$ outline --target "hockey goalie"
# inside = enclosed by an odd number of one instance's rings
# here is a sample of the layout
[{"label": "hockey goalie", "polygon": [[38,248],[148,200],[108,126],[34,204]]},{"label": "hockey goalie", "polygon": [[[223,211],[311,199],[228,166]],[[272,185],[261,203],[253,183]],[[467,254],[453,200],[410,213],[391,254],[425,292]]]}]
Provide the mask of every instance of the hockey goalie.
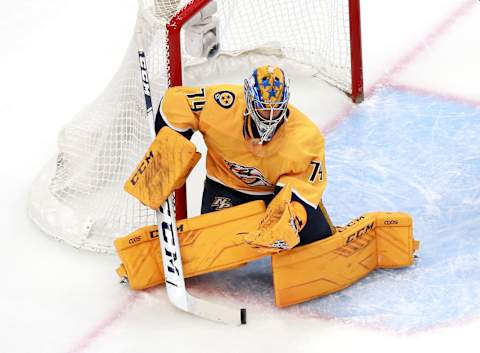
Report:
[{"label": "hockey goalie", "polygon": [[[194,132],[200,131],[208,149],[206,159],[206,176],[200,216],[179,221],[177,225],[185,276],[190,277],[210,272],[235,268],[264,256],[271,256],[276,304],[282,307],[319,297],[345,288],[377,268],[397,268],[411,265],[418,242],[413,239],[412,218],[408,214],[387,212],[367,213],[343,227],[334,227],[322,203],[322,196],[327,183],[323,136],[315,124],[300,111],[289,103],[290,94],[288,77],[281,68],[267,65],[256,68],[242,85],[218,85],[206,87],[173,87],[166,91],[156,113],[155,124],[156,138],[140,163],[125,184],[125,190],[153,209],[158,209],[171,193],[184,184],[188,175],[199,159],[199,154],[189,140]],[[126,278],[133,289],[145,289],[162,283],[164,279],[157,227],[153,225],[142,228],[114,242],[122,264],[117,271],[121,277]]]}]

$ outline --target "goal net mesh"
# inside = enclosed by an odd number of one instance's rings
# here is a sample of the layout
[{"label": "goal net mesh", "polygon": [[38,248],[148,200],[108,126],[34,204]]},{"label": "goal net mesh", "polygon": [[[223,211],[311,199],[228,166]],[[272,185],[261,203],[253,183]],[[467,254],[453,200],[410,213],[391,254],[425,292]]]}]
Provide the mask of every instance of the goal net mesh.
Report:
[{"label": "goal net mesh", "polygon": [[[145,118],[145,105],[137,51],[138,47],[134,35],[121,65],[109,84],[98,98],[78,113],[61,131],[58,138],[58,154],[42,171],[32,187],[29,208],[29,215],[46,233],[80,248],[103,252],[112,252],[114,239],[142,226],[155,223],[155,214],[123,191],[123,184],[150,144],[149,125]],[[351,89],[351,75],[348,0],[217,0],[221,51],[218,58],[233,58],[251,53],[266,53],[271,57],[282,58],[309,67],[312,74],[348,93]],[[143,39],[151,85],[154,110],[158,106],[160,97],[169,84],[169,62],[166,51],[168,45],[166,25],[188,1],[169,0],[142,0],[139,5],[137,20],[143,29]],[[190,68],[202,67],[201,72],[208,72],[207,67],[214,71],[222,69],[217,60],[191,58],[182,49],[182,62],[186,79]]]}]

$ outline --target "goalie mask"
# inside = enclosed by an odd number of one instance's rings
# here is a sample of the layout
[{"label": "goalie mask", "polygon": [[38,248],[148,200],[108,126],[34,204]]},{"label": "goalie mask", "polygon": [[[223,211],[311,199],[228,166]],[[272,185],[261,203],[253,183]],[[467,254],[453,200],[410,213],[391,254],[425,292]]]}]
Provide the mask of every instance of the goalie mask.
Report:
[{"label": "goalie mask", "polygon": [[260,143],[271,141],[278,126],[287,116],[287,110],[290,93],[289,92],[289,82],[285,74],[280,68],[271,66],[261,66],[254,70],[251,76],[244,81],[244,89],[246,104],[246,116],[250,117],[255,125],[260,136]]}]

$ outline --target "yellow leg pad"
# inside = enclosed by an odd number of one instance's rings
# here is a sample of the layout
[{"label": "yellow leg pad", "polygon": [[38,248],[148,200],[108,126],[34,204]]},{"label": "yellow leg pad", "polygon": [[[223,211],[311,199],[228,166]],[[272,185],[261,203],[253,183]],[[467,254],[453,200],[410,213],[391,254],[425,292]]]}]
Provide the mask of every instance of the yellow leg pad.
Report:
[{"label": "yellow leg pad", "polygon": [[412,265],[414,260],[414,252],[419,249],[419,242],[413,238],[413,224],[411,216],[405,213],[376,213],[376,226],[375,230],[377,242],[377,257],[378,261],[377,268],[397,268]]},{"label": "yellow leg pad", "polygon": [[413,239],[411,217],[403,213],[369,213],[351,222],[345,228],[339,228],[335,234],[328,238],[272,256],[272,264],[274,284],[275,300],[277,306],[283,307],[302,302],[338,291],[349,286],[365,276],[376,268],[390,268],[407,266],[413,264],[413,253],[418,247],[418,242]]},{"label": "yellow leg pad", "polygon": [[[265,212],[265,206],[263,201],[255,201],[246,204],[180,221],[177,224],[185,278],[211,272],[232,269],[264,256],[244,243],[242,233],[252,231],[256,229]],[[122,277],[127,277],[132,289],[145,289],[165,282],[159,244],[157,226],[149,226],[140,229],[124,237],[117,239],[114,244],[122,263],[117,272]]]}]

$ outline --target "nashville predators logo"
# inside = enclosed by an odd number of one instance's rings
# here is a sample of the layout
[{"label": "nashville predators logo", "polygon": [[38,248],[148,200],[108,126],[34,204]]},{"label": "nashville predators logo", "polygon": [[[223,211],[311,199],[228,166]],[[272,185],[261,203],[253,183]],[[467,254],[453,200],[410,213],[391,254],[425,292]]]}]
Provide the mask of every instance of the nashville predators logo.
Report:
[{"label": "nashville predators logo", "polygon": [[217,103],[222,107],[226,109],[230,108],[233,104],[235,100],[235,96],[232,92],[228,91],[219,91],[214,94],[214,98]]},{"label": "nashville predators logo", "polygon": [[225,160],[225,163],[231,172],[240,179],[246,184],[250,186],[273,186],[262,174],[259,170],[253,167],[249,167],[240,165],[236,163]]},{"label": "nashville predators logo", "polygon": [[217,211],[222,209],[229,208],[233,206],[230,198],[224,197],[217,197],[219,196],[215,197],[213,203],[212,201],[211,207]]}]

